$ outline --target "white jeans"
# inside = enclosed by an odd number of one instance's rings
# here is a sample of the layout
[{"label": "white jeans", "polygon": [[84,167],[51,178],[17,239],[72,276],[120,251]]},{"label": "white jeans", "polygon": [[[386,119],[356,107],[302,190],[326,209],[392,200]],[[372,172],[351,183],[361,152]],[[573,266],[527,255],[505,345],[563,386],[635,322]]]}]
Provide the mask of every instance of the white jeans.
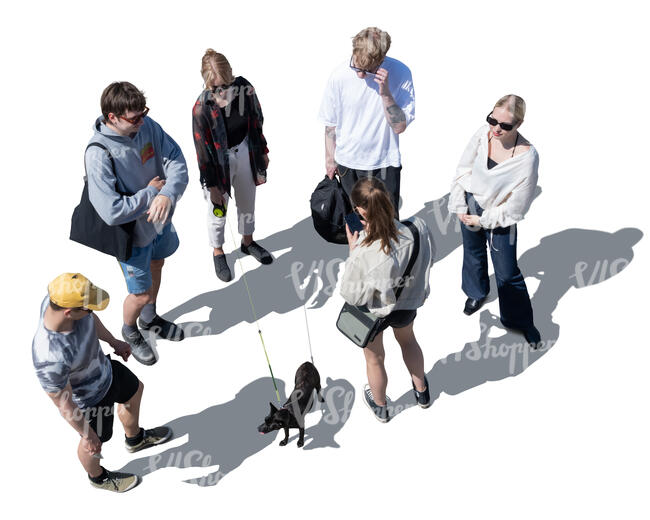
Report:
[{"label": "white jeans", "polygon": [[[252,235],[255,227],[255,218],[254,214],[256,189],[251,170],[247,137],[243,142],[233,147],[228,150],[230,178],[233,193],[237,208],[238,230],[241,235]],[[211,201],[209,190],[204,187],[204,197],[207,202],[208,209],[207,214],[207,224],[210,247],[221,248],[224,242],[224,233],[227,217],[216,217],[213,212],[214,207]],[[227,208],[227,214],[231,211],[230,198],[227,193],[223,195]]]}]

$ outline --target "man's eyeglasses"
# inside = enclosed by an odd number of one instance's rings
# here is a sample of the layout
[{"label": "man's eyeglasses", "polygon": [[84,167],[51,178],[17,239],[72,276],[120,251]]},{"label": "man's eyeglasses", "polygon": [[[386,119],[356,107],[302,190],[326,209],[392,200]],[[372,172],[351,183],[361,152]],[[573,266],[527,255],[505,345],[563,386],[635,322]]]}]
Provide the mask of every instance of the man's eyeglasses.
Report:
[{"label": "man's eyeglasses", "polygon": [[350,60],[350,62],[349,67],[356,72],[359,72],[367,74],[376,74],[377,70],[378,70],[379,66],[377,67],[373,70],[368,70],[357,67],[354,64],[354,57],[352,56]]},{"label": "man's eyeglasses", "polygon": [[132,118],[128,118],[124,116],[117,116],[120,118],[124,120],[133,125],[137,125],[148,113],[150,109],[149,108],[145,106],[145,107],[144,111],[140,114]]},{"label": "man's eyeglasses", "polygon": [[515,125],[515,123],[507,124],[509,123],[502,123],[498,121],[492,117],[492,112],[486,117],[486,121],[492,126],[500,126],[502,130],[507,131],[509,131],[513,129]]}]

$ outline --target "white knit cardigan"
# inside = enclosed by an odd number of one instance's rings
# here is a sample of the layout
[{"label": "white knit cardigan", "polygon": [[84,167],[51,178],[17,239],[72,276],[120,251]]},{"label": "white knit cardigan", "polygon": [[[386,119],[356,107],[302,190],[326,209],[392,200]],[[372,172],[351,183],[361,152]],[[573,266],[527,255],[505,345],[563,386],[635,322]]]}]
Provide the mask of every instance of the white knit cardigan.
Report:
[{"label": "white knit cardigan", "polygon": [[448,208],[451,213],[467,213],[468,208],[465,199],[465,192],[472,193],[484,212],[480,218],[481,227],[489,229],[509,226],[523,219],[533,200],[538,178],[539,155],[532,145],[528,151],[508,159],[498,164],[491,169],[487,168],[489,125],[483,125],[473,136],[464,151],[459,163],[451,187]]},{"label": "white knit cardigan", "polygon": [[369,310],[378,316],[386,316],[395,310],[413,310],[421,307],[429,293],[429,273],[434,260],[434,246],[431,234],[422,218],[415,217],[410,219],[418,229],[420,240],[418,256],[398,301],[395,300],[395,285],[403,275],[414,247],[411,231],[404,225],[396,221],[399,242],[391,242],[391,251],[388,255],[382,251],[379,239],[368,245],[360,245],[366,235],[365,230],[360,233],[356,248],[352,251],[345,264],[345,270],[340,285],[339,292],[345,301],[356,306],[367,305]]}]

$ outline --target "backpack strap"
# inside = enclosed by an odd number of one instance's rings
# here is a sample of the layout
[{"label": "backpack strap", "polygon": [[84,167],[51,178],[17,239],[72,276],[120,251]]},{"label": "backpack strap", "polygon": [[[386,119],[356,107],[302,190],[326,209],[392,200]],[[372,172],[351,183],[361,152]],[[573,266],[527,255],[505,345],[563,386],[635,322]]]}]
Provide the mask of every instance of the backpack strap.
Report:
[{"label": "backpack strap", "polygon": [[406,268],[404,274],[400,280],[399,287],[395,288],[395,297],[397,302],[406,283],[406,279],[408,278],[419,253],[420,240],[418,228],[411,222],[406,220],[400,223],[409,228],[413,236],[414,244],[414,248]]},{"label": "backpack strap", "polygon": [[[91,142],[87,147],[84,152],[84,158],[85,159],[85,154],[89,148],[93,147],[97,147],[103,149],[106,153],[110,160],[112,172],[116,179],[116,190],[121,196],[130,195],[130,194],[123,192],[118,189],[119,180],[116,174],[116,171],[114,159],[107,147],[100,143],[96,142]],[[87,171],[85,163],[85,160],[84,160],[84,164],[85,176],[84,180],[87,181]]]}]

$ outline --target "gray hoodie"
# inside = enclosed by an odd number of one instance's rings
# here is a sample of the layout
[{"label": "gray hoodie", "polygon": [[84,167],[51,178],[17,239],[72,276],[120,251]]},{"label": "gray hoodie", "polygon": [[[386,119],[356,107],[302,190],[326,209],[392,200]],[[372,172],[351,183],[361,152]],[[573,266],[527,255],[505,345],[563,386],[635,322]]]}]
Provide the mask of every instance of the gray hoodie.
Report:
[{"label": "gray hoodie", "polygon": [[[109,225],[118,225],[136,220],[133,246],[142,247],[152,242],[157,233],[156,227],[147,221],[146,211],[158,193],[169,197],[173,205],[167,222],[171,221],[172,214],[188,183],[187,166],[180,148],[174,141],[155,121],[148,117],[144,117],[144,123],[133,137],[123,136],[115,132],[105,125],[101,116],[95,123],[95,133],[89,142],[101,143],[109,150],[114,160],[116,171],[113,175],[110,159],[104,150],[95,146],[88,148],[85,158],[88,181],[89,199],[102,219]],[[166,180],[166,185],[159,191],[147,184],[156,176]],[[117,192],[128,193],[133,195],[122,195]]]}]

